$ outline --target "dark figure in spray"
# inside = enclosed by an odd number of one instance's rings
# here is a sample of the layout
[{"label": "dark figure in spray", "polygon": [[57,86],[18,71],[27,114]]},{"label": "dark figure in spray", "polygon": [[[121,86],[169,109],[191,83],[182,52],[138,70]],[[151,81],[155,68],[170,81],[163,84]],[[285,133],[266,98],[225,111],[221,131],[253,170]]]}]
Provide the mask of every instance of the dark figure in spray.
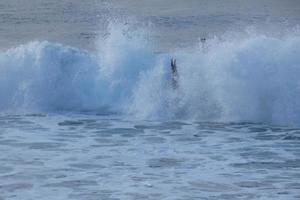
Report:
[{"label": "dark figure in spray", "polygon": [[176,59],[172,58],[171,61],[172,78],[172,85],[174,89],[178,88],[178,74],[176,62]]}]

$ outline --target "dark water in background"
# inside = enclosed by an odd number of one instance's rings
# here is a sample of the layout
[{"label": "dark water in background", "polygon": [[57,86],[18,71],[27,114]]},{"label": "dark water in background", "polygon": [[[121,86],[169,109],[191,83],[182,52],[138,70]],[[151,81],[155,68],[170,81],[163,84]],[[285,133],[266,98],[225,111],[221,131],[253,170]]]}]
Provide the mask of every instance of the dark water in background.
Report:
[{"label": "dark water in background", "polygon": [[[0,5],[0,132],[0,200],[65,199],[95,200],[104,199],[181,199],[300,199],[300,132],[298,128],[300,123],[299,53],[300,39],[297,27],[300,21],[300,4],[299,0],[225,1],[176,1],[145,1],[121,0],[103,1],[95,0],[79,1],[1,0]],[[175,91],[170,88],[168,67],[170,55],[175,55],[180,65],[179,71],[181,80],[179,89]],[[208,46],[197,48],[201,37],[208,37]],[[50,42],[27,42],[49,40]],[[274,124],[286,124],[291,126],[280,126]],[[162,51],[167,54],[155,54]],[[221,39],[213,39],[215,35]],[[66,46],[78,47],[73,49]]]},{"label": "dark water in background", "polygon": [[300,4],[298,0],[288,0],[284,1],[278,0],[247,1],[245,0],[240,1],[230,0],[225,1],[193,0],[184,1],[174,0],[160,1],[156,0],[148,1],[126,0],[89,0],[83,1],[61,0],[44,1],[36,0],[2,0],[0,3],[0,41],[2,49],[21,44],[34,40],[48,40],[53,42],[57,42],[81,48],[95,50],[95,42],[97,38],[107,34],[107,25],[109,21],[118,20],[129,23],[132,27],[149,26],[151,31],[149,34],[150,39],[155,43],[157,49],[165,51],[174,48],[190,46],[198,42],[199,37],[211,37],[215,35],[220,35],[228,31],[241,31],[246,27],[254,25],[264,32],[275,33],[279,29],[297,25],[300,20]]}]

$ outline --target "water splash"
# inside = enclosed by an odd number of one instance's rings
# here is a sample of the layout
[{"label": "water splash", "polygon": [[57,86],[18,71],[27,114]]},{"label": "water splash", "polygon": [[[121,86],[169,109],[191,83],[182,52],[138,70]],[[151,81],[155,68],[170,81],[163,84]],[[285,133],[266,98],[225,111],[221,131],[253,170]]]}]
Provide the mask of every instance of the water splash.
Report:
[{"label": "water splash", "polygon": [[[110,25],[110,34],[98,42],[98,52],[94,53],[48,42],[33,42],[10,49],[0,54],[0,110],[5,111],[31,110],[40,111],[76,111],[91,110],[97,112],[112,111],[140,118],[190,118],[212,121],[246,121],[300,124],[300,82],[298,77],[300,73],[300,31],[296,29],[280,37],[251,33],[239,38],[236,33],[233,37],[207,39],[204,50],[202,44],[190,48],[164,54],[155,54],[152,46],[145,35],[146,30],[132,32],[117,25]],[[179,88],[175,90],[171,87],[170,55],[177,57],[179,77]]]}]

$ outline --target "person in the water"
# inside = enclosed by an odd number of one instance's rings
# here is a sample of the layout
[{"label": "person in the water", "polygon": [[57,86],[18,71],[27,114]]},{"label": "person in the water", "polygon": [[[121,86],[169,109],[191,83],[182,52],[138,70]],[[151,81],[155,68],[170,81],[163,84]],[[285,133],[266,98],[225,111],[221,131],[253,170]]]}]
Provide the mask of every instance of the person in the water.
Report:
[{"label": "person in the water", "polygon": [[201,38],[201,41],[200,39],[202,46],[202,52],[205,53],[206,51],[206,38],[204,37],[205,38]]},{"label": "person in the water", "polygon": [[178,88],[178,74],[176,62],[176,59],[172,58],[171,57],[171,62],[172,78],[172,84],[174,89]]}]

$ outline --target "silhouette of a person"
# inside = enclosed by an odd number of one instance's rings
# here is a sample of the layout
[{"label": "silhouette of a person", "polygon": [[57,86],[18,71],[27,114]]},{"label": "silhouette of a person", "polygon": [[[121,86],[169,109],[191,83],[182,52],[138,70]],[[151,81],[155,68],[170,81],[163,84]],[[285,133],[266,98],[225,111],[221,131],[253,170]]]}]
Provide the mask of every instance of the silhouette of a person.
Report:
[{"label": "silhouette of a person", "polygon": [[178,74],[176,62],[176,59],[172,58],[171,57],[171,62],[172,78],[172,85],[174,89],[178,88],[178,77],[179,79]]}]

